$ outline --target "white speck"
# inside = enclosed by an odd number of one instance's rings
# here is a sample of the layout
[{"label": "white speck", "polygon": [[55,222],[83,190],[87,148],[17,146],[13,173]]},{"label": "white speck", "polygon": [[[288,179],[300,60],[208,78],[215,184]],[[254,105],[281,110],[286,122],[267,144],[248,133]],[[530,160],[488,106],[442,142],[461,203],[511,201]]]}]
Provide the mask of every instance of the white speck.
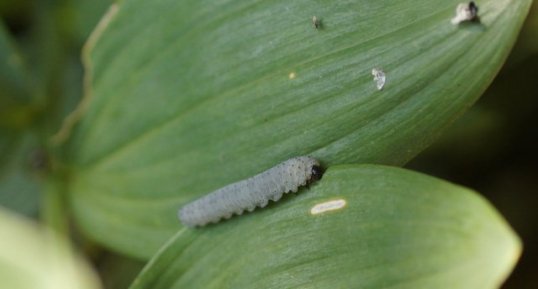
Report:
[{"label": "white speck", "polygon": [[290,80],[291,80],[295,79],[296,75],[296,73],[294,72],[290,72],[288,76]]},{"label": "white speck", "polygon": [[376,86],[378,90],[382,90],[385,84],[386,78],[385,74],[382,70],[378,68],[374,68],[371,73],[375,77],[373,78],[376,83]]},{"label": "white speck", "polygon": [[451,23],[455,25],[468,21],[476,21],[478,18],[477,13],[478,15],[478,8],[474,2],[475,1],[471,1],[468,3],[459,3],[456,9],[456,15],[455,17],[451,19]]},{"label": "white speck", "polygon": [[337,210],[341,209],[346,206],[346,201],[343,199],[339,199],[337,200],[333,200],[321,203],[319,203],[313,206],[310,211],[311,214],[314,215],[320,214],[329,211]]},{"label": "white speck", "polygon": [[321,27],[321,20],[315,16],[312,17],[312,22],[315,29],[320,29]]}]

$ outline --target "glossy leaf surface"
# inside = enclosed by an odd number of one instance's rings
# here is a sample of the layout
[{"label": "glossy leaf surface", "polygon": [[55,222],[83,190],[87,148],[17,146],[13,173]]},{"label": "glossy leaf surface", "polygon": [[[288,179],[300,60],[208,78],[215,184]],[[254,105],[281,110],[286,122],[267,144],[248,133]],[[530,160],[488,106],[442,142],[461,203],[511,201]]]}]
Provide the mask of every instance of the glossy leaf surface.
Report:
[{"label": "glossy leaf surface", "polygon": [[[496,0],[480,1],[480,23],[450,24],[458,1],[362,1],[219,1],[215,2],[162,0],[156,1],[128,0],[111,9],[88,43],[85,57],[88,77],[84,114],[69,141],[72,202],[77,221],[87,235],[113,249],[140,258],[148,258],[181,227],[175,214],[181,204],[233,182],[249,177],[289,158],[301,155],[313,155],[326,166],[344,163],[373,163],[401,165],[430,144],[441,131],[476,100],[494,77],[513,44],[531,1]],[[377,67],[386,73],[384,90],[377,90],[370,71]],[[313,28],[312,15],[322,20],[321,29]]]},{"label": "glossy leaf surface", "polygon": [[318,183],[269,207],[219,224],[198,229],[185,229],[179,232],[149,264],[130,289],[207,288],[414,288],[478,289],[497,288],[514,266],[521,249],[518,238],[488,202],[470,190],[424,175],[397,168],[369,165],[350,165],[331,167]]}]

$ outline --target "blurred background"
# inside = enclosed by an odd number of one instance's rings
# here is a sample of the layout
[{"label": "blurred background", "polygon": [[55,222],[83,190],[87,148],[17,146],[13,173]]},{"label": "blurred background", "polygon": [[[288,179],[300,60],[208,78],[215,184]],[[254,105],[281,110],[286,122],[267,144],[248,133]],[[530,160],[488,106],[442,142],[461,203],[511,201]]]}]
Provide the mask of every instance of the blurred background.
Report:
[{"label": "blurred background", "polygon": [[[43,207],[50,208],[56,200],[48,198],[46,176],[51,168],[51,155],[61,160],[62,152],[50,147],[48,140],[59,128],[62,121],[75,107],[82,95],[83,75],[80,53],[86,39],[112,1],[108,0],[0,0],[0,204],[32,218],[55,218],[46,210],[39,210]],[[510,57],[489,88],[477,103],[447,130],[437,142],[408,164],[407,168],[423,172],[476,190],[493,203],[523,240],[524,252],[517,267],[502,288],[538,288],[538,178],[538,6],[535,1]],[[101,275],[106,288],[126,288],[142,267],[144,263],[107,252],[98,247],[80,240],[81,246],[91,259]]]}]

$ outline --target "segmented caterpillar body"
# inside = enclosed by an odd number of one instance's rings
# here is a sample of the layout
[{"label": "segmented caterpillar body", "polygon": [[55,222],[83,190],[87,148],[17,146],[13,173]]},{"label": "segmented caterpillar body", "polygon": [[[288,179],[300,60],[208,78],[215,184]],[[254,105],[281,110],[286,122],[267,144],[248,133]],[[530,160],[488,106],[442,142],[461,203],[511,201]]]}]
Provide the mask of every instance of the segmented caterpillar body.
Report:
[{"label": "segmented caterpillar body", "polygon": [[321,178],[322,170],[319,163],[316,159],[305,156],[290,159],[270,169],[250,178],[228,185],[194,201],[187,204],[179,210],[178,216],[182,223],[190,227],[199,226],[203,226],[209,223],[215,223],[222,219],[229,219],[233,214],[240,215],[246,210],[251,212],[257,207],[265,207],[269,200],[278,201],[284,193],[295,192],[301,187]]}]

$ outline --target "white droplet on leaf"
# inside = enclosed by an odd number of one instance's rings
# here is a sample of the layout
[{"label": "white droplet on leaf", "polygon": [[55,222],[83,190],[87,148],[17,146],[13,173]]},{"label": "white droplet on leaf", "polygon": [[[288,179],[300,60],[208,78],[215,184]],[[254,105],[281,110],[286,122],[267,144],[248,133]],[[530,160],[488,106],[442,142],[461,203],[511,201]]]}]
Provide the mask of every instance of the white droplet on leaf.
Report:
[{"label": "white droplet on leaf", "polygon": [[343,199],[339,199],[337,200],[333,200],[325,202],[319,203],[313,206],[310,211],[311,214],[314,215],[320,214],[329,211],[337,210],[341,209],[345,206],[347,202]]},{"label": "white droplet on leaf", "polygon": [[380,69],[379,68],[375,68],[373,69],[372,70],[372,74],[374,77],[374,81],[376,82],[376,86],[378,90],[382,90],[384,86],[386,81],[386,77],[384,72]]},{"label": "white droplet on leaf", "polygon": [[478,8],[474,2],[475,1],[472,1],[468,3],[459,3],[456,9],[456,15],[455,17],[451,19],[451,23],[455,25],[457,25],[463,22],[474,21],[478,19]]},{"label": "white droplet on leaf", "polygon": [[320,29],[321,27],[321,20],[315,16],[312,17],[312,22],[315,29]]}]

